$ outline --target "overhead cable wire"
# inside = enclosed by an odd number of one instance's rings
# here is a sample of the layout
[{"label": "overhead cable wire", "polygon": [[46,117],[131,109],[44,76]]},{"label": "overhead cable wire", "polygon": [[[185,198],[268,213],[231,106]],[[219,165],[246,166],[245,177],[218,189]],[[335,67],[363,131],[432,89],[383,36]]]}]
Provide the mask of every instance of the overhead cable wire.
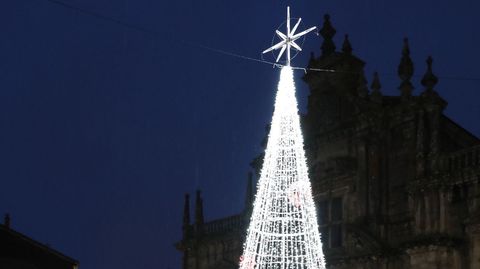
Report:
[{"label": "overhead cable wire", "polygon": [[[60,6],[67,9],[78,11],[78,12],[122,26],[155,36],[161,36],[165,41],[165,33],[163,33],[115,18],[84,8],[59,0],[41,0]],[[204,45],[196,43],[189,42],[172,37],[170,37],[172,42],[178,42],[185,45],[199,48],[220,54],[260,63],[272,65],[274,67],[283,67],[283,64],[277,63],[239,54],[225,50]],[[337,73],[351,73],[360,74],[360,72],[345,71],[330,69],[319,68],[299,67],[291,66],[292,69],[297,70],[302,70],[306,73],[307,71]],[[480,81],[480,78],[470,77],[439,76],[440,79],[448,80],[467,81]],[[378,73],[382,75],[391,75],[393,74]]]}]

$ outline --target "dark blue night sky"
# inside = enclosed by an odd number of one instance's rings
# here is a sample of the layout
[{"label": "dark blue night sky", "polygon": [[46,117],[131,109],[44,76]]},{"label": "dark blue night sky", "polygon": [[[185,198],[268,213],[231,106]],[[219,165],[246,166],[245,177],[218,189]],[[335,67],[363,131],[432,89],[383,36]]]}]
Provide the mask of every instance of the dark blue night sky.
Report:
[{"label": "dark blue night sky", "polygon": [[[48,0],[2,0],[0,7],[0,213],[11,213],[13,228],[51,246],[80,261],[80,269],[128,269],[181,268],[181,259],[173,245],[181,236],[183,193],[203,189],[206,220],[236,213],[242,209],[249,161],[261,151],[260,142],[265,134],[265,125],[270,121],[279,70],[266,65],[213,52],[200,47],[207,46],[257,58],[262,50],[269,46],[274,30],[284,20],[286,4],[292,5],[292,16],[301,16],[306,25],[322,26],[324,13],[330,13],[337,34],[335,38],[337,48],[341,46],[344,34],[348,33],[356,55],[367,62],[366,71],[368,79],[378,70],[385,94],[397,95],[400,81],[395,74],[400,58],[403,37],[408,37],[415,66],[415,95],[421,91],[420,79],[426,69],[425,58],[431,54],[434,59],[434,72],[441,78],[436,89],[449,103],[446,114],[475,135],[480,136],[480,16],[480,2],[473,0],[451,1],[446,0],[404,1],[367,0],[363,1],[253,1],[197,0],[175,1],[145,0],[61,0],[93,14],[69,8]],[[311,34],[306,41],[303,54],[294,60],[294,65],[306,65],[310,51],[320,52],[321,38]],[[296,80],[302,105],[308,93],[298,70]]]}]

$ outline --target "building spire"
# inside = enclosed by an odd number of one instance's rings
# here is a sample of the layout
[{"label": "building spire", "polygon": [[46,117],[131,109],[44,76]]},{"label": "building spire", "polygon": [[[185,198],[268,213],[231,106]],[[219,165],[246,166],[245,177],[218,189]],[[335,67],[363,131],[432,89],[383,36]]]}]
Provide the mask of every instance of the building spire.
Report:
[{"label": "building spire", "polygon": [[183,231],[185,237],[187,235],[188,229],[190,225],[190,205],[189,194],[185,194],[184,210],[183,217],[183,225],[182,227]]},{"label": "building spire", "polygon": [[410,51],[409,47],[408,40],[407,38],[404,38],[404,43],[402,51],[402,56],[401,61],[398,67],[398,74],[399,76],[402,81],[399,87],[402,96],[405,97],[411,96],[411,94],[413,90],[413,86],[410,80],[413,74],[414,70],[413,62],[412,61],[410,57]]},{"label": "building spire", "polygon": [[319,33],[321,34],[324,39],[323,43],[321,47],[322,52],[322,56],[325,56],[335,52],[336,47],[333,41],[333,38],[336,33],[336,31],[332,26],[330,20],[330,16],[327,14],[325,14],[324,19],[324,23],[322,28]]},{"label": "building spire", "polygon": [[254,197],[253,188],[253,176],[252,172],[249,172],[248,174],[247,185],[246,194],[245,205],[245,209],[247,210],[251,208],[252,208],[253,204]]},{"label": "building spire", "polygon": [[11,223],[11,221],[10,214],[6,213],[4,217],[4,224],[6,227],[6,228],[10,229]]},{"label": "building spire", "polygon": [[312,67],[314,65],[315,61],[315,55],[313,51],[311,53],[310,51],[310,56],[308,64],[308,67]]},{"label": "building spire", "polygon": [[436,94],[433,88],[438,82],[438,78],[433,74],[432,67],[433,60],[431,56],[429,56],[426,61],[427,65],[427,70],[423,77],[421,81],[421,83],[425,88],[425,92],[422,94],[426,94],[428,95],[432,94]]},{"label": "building spire", "polygon": [[195,225],[198,232],[202,225],[203,226],[204,221],[203,210],[203,200],[201,197],[201,191],[199,190],[197,190],[196,194],[195,221]]},{"label": "building spire", "polygon": [[381,84],[379,78],[378,72],[374,72],[373,80],[371,86],[372,91],[371,96],[372,101],[376,102],[380,102],[382,97],[382,94],[380,90],[381,88]]},{"label": "building spire", "polygon": [[347,54],[351,55],[353,50],[353,49],[349,40],[349,38],[348,34],[346,34],[344,40],[342,47],[342,51],[346,54]]},{"label": "building spire", "polygon": [[368,88],[367,83],[368,83],[363,72],[360,74],[359,75],[357,83],[357,92],[360,97],[366,97],[368,94]]}]

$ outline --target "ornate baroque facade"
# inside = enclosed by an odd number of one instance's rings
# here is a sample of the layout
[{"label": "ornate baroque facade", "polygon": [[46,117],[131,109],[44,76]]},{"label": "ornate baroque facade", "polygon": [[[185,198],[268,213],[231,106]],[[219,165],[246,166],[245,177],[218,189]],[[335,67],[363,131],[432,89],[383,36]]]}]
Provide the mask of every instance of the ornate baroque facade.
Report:
[{"label": "ornate baroque facade", "polygon": [[[307,114],[302,117],[302,122],[313,190],[316,201],[322,239],[328,268],[348,269],[431,269],[435,268],[468,269],[480,268],[480,140],[444,115],[443,111],[447,104],[437,93],[434,88],[438,81],[432,70],[432,58],[427,59],[428,67],[421,81],[423,89],[420,95],[412,96],[413,85],[410,81],[414,69],[409,50],[408,40],[405,39],[398,74],[401,79],[398,96],[382,96],[380,79],[375,73],[369,90],[363,72],[364,62],[352,54],[352,48],[346,35],[341,51],[337,51],[332,39],[336,32],[326,14],[321,34],[323,38],[320,57],[311,57],[308,67],[333,69],[339,72],[307,72],[303,78],[310,88]],[[195,218],[192,225],[190,221],[188,195],[186,198],[182,240],[176,246],[183,254],[183,269],[218,269],[237,268],[253,198],[252,181],[250,176],[245,209],[241,214],[207,222],[203,220],[202,199],[198,191],[196,198]],[[261,165],[262,155],[251,163],[257,173]]]}]

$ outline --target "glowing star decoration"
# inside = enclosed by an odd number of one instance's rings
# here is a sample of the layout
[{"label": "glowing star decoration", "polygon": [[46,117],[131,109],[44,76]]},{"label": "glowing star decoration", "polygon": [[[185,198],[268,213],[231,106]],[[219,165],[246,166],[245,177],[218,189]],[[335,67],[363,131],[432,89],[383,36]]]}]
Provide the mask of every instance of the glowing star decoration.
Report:
[{"label": "glowing star decoration", "polygon": [[304,35],[316,29],[316,27],[312,27],[297,34],[295,33],[301,21],[301,18],[299,18],[293,29],[290,29],[290,9],[287,5],[287,8],[286,33],[285,34],[276,29],[276,33],[282,40],[278,43],[267,49],[262,52],[264,54],[274,50],[281,49],[275,61],[278,62],[285,51],[286,51],[286,66],[290,66],[291,56],[290,49],[292,47],[298,51],[302,50],[300,46],[294,42]]},{"label": "glowing star decoration", "polygon": [[284,66],[281,71],[275,103],[275,107],[260,177],[249,227],[240,264],[240,269],[324,269],[325,265],[315,209],[303,145],[303,138],[301,130],[294,84],[292,67]]}]

